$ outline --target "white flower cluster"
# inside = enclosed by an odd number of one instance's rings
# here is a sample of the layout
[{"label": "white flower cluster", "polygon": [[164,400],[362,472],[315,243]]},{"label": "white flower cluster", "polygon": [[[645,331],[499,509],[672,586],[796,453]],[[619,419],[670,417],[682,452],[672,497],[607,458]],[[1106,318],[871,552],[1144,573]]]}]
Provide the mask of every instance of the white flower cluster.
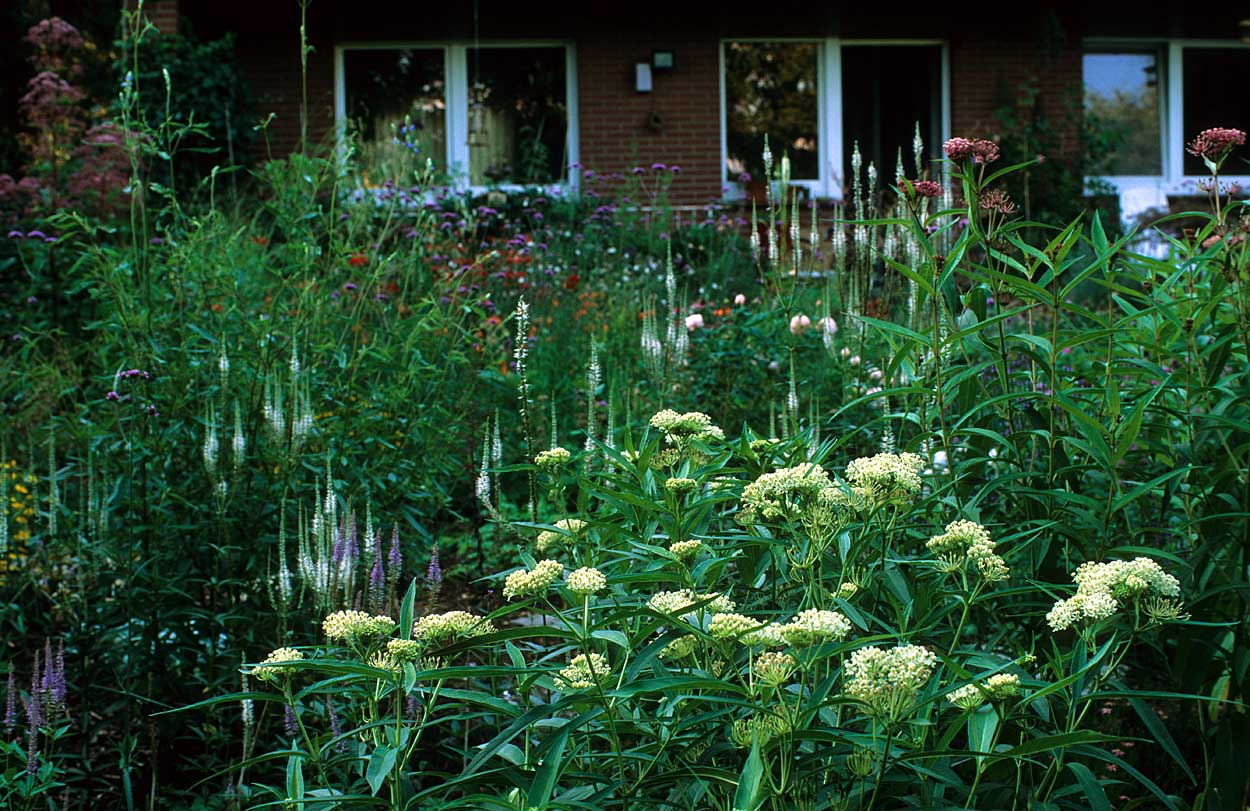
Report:
[{"label": "white flower cluster", "polygon": [[692,605],[708,601],[700,610],[713,614],[720,614],[733,611],[736,605],[730,598],[718,593],[708,593],[699,595],[688,589],[660,592],[652,596],[648,602],[648,607],[658,613],[672,615],[684,615],[690,613]]},{"label": "white flower cluster", "polygon": [[588,525],[586,521],[574,518],[557,520],[553,525],[558,529],[542,531],[536,538],[536,551],[540,554],[549,555],[572,543],[574,539],[584,531]]},{"label": "white flower cluster", "polygon": [[503,595],[507,600],[519,597],[531,596],[543,593],[563,575],[564,569],[562,564],[554,560],[543,560],[535,565],[533,570],[522,569],[511,573],[506,577]]},{"label": "white flower cluster", "polygon": [[665,409],[652,416],[649,422],[651,426],[665,433],[668,442],[681,446],[691,440],[704,442],[724,439],[723,430],[713,424],[709,416],[700,412],[688,412],[680,414],[670,409]]},{"label": "white flower cluster", "polygon": [[919,473],[925,468],[925,462],[920,456],[910,453],[880,453],[874,456],[855,459],[847,465],[846,477],[856,497],[852,503],[862,502],[868,507],[888,503],[902,503],[920,491],[922,484]]},{"label": "white flower cluster", "polygon": [[559,671],[555,678],[557,684],[561,690],[585,690],[601,685],[611,672],[608,660],[603,655],[596,653],[580,654],[573,658],[568,666]]},{"label": "white flower cluster", "polygon": [[926,544],[927,548],[942,558],[945,565],[952,569],[961,568],[967,563],[972,563],[981,577],[990,582],[1006,580],[1009,575],[1009,569],[1004,560],[994,552],[994,545],[987,530],[982,526],[969,520],[957,520],[947,525],[944,533],[932,537]]},{"label": "white flower cluster", "polygon": [[593,594],[606,588],[607,582],[606,577],[598,569],[590,567],[584,567],[571,572],[566,579],[566,585],[573,593],[584,596]]},{"label": "white flower cluster", "polygon": [[271,652],[262,663],[252,670],[252,675],[261,681],[276,682],[280,676],[289,675],[291,671],[284,668],[269,667],[279,663],[305,660],[304,652],[288,647],[281,647]]},{"label": "white flower cluster", "polygon": [[571,452],[563,447],[554,447],[549,450],[541,451],[534,459],[534,464],[541,469],[550,470],[556,469],[569,463],[571,459]]},{"label": "white flower cluster", "polygon": [[835,489],[827,471],[819,465],[812,463],[804,463],[793,467],[780,469],[762,475],[745,487],[741,496],[742,514],[739,521],[751,521],[759,517],[769,521],[783,518],[825,493],[830,493]]},{"label": "white flower cluster", "polygon": [[811,645],[830,639],[843,640],[851,633],[851,623],[839,612],[812,608],[801,612],[788,623],[781,627],[781,633],[786,642],[796,647]]},{"label": "white flower cluster", "polygon": [[908,711],[916,694],[930,678],[937,663],[937,656],[922,646],[907,644],[888,650],[874,646],[859,649],[854,652],[845,666],[846,683],[843,691],[852,698],[864,704],[873,715],[899,718]]},{"label": "white flower cluster", "polygon": [[669,551],[680,560],[686,560],[698,554],[704,546],[703,541],[696,539],[677,541],[672,543],[669,547]]},{"label": "white flower cluster", "polygon": [[414,639],[430,642],[438,642],[461,637],[473,637],[493,633],[496,629],[489,620],[464,611],[451,611],[440,614],[422,617],[414,623],[413,632]]},{"label": "white flower cluster", "polygon": [[769,651],[762,653],[753,660],[752,669],[756,679],[766,685],[775,687],[787,682],[798,667],[798,663],[794,656],[786,653]]},{"label": "white flower cluster", "polygon": [[1047,616],[1047,621],[1053,630],[1063,630],[1082,623],[1093,623],[1112,617],[1124,604],[1143,598],[1153,598],[1151,615],[1164,616],[1171,612],[1157,610],[1160,605],[1175,607],[1175,615],[1179,616],[1179,603],[1165,603],[1180,595],[1179,580],[1165,572],[1154,559],[1139,557],[1130,561],[1086,562],[1072,575],[1078,591],[1073,597],[1056,602]]},{"label": "white flower cluster", "polygon": [[331,614],[324,618],[323,623],[324,632],[329,640],[347,643],[374,636],[387,636],[396,629],[398,623],[383,614],[374,616],[362,611],[352,610],[342,610]]},{"label": "white flower cluster", "polygon": [[971,683],[946,693],[946,699],[961,709],[970,710],[982,705],[987,700],[998,701],[1020,694],[1020,678],[1014,674],[999,673],[992,676],[984,683]]}]

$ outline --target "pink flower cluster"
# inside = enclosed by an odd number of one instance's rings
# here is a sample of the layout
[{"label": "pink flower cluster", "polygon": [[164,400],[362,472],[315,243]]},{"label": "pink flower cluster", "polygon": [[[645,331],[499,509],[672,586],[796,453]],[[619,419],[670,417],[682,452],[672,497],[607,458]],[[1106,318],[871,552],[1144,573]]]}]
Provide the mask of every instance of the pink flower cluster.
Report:
[{"label": "pink flower cluster", "polygon": [[975,163],[982,164],[992,163],[1000,157],[1000,150],[997,144],[993,141],[985,139],[972,140],[960,137],[955,137],[946,141],[943,146],[943,151],[950,160],[961,163],[971,157]]},{"label": "pink flower cluster", "polygon": [[902,183],[904,194],[913,198],[935,198],[940,196],[942,190],[940,184],[934,181],[926,180],[911,181],[903,178]]},{"label": "pink flower cluster", "polygon": [[1246,132],[1233,128],[1210,128],[1203,131],[1187,146],[1187,150],[1190,154],[1202,157],[1213,162],[1219,162],[1237,146],[1244,145],[1246,140]]}]

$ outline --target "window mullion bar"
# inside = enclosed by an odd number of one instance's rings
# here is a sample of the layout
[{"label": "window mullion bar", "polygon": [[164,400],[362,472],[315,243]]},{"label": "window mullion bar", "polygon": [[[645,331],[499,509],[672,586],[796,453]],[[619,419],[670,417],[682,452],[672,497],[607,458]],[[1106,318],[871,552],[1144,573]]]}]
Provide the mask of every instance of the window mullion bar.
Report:
[{"label": "window mullion bar", "polygon": [[447,163],[449,174],[461,172],[457,179],[457,185],[467,186],[469,182],[468,105],[467,47],[463,45],[450,45],[445,51],[447,82],[446,124],[448,133],[447,144]]},{"label": "window mullion bar", "polygon": [[843,179],[841,174],[845,165],[842,122],[843,118],[843,104],[840,38],[829,38],[824,41],[823,54],[823,86],[820,92],[820,99],[823,104],[822,126],[827,162],[822,164],[820,173],[821,185],[827,198],[842,200]]},{"label": "window mullion bar", "polygon": [[1183,179],[1183,85],[1182,64],[1183,48],[1180,42],[1174,40],[1168,43],[1167,82],[1167,127],[1163,145],[1165,149],[1165,175],[1168,186],[1179,185]]}]

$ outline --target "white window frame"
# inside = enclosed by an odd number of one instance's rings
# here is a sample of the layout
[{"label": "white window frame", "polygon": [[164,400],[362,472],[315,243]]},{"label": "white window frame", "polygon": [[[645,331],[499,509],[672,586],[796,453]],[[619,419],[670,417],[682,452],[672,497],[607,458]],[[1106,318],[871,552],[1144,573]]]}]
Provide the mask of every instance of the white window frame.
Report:
[{"label": "white window frame", "polygon": [[567,126],[566,131],[567,164],[563,168],[565,177],[563,181],[541,186],[552,194],[578,188],[581,172],[570,167],[580,165],[578,121],[577,53],[575,43],[568,40],[492,40],[388,41],[351,41],[335,44],[334,52],[335,132],[339,153],[343,154],[347,122],[346,82],[344,54],[351,50],[440,50],[443,54],[445,96],[446,166],[454,188],[476,194],[491,190],[515,191],[535,186],[513,183],[474,185],[469,183],[469,80],[468,51],[475,48],[563,48],[565,54]]},{"label": "white window frame", "polygon": [[[768,42],[813,43],[818,44],[817,71],[817,144],[821,156],[819,177],[814,180],[791,180],[792,185],[806,188],[811,197],[841,201],[846,150],[843,138],[842,49],[867,46],[884,47],[932,46],[940,47],[941,72],[940,81],[940,137],[943,142],[950,138],[951,107],[949,42],[938,39],[845,39],[837,37],[785,37],[746,36],[742,37],[722,37],[718,44],[718,58],[720,110],[720,160],[721,184],[726,201],[745,199],[745,192],[737,182],[728,177],[727,117],[725,45],[734,42]],[[884,178],[893,172],[893,168],[878,167]]]},{"label": "white window frame", "polygon": [[[1159,71],[1160,89],[1160,126],[1162,175],[1094,175],[1086,178],[1087,194],[1092,193],[1089,185],[1095,180],[1109,183],[1122,197],[1133,191],[1142,190],[1168,196],[1205,194],[1196,185],[1206,175],[1185,175],[1184,170],[1185,144],[1198,134],[1184,132],[1183,51],[1188,48],[1250,49],[1250,43],[1243,43],[1238,40],[1178,38],[1089,38],[1083,41],[1082,58],[1087,53],[1130,53],[1136,51],[1155,50],[1164,62]],[[1237,182],[1244,187],[1250,185],[1250,175],[1221,175],[1221,181]]]}]

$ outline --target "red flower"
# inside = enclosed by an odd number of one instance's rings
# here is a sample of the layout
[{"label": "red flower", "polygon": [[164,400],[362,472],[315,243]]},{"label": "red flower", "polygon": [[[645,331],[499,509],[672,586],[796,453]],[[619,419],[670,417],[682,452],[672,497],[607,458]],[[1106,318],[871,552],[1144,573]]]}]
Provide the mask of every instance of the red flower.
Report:
[{"label": "red flower", "polygon": [[360,267],[368,264],[369,260],[365,253],[355,252],[348,257],[348,264],[353,267]]},{"label": "red flower", "polygon": [[565,290],[573,291],[577,289],[580,283],[580,276],[575,273],[570,275],[563,281],[563,286]]}]

